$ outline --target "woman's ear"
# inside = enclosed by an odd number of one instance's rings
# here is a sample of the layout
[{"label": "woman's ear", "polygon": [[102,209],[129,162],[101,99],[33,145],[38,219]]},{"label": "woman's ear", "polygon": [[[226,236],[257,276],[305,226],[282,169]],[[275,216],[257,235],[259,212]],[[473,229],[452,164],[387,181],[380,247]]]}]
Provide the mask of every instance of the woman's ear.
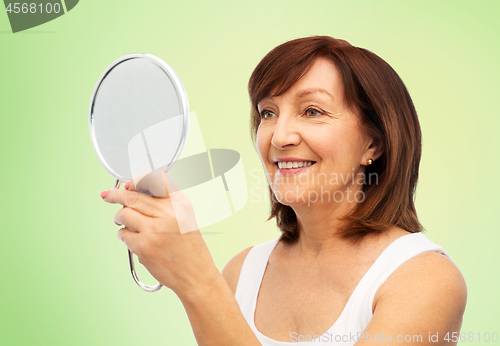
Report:
[{"label": "woman's ear", "polygon": [[381,141],[379,137],[372,137],[369,142],[369,144],[362,159],[361,165],[369,165],[367,160],[371,160],[374,161],[380,157],[383,154],[384,150],[384,146],[382,140]]}]

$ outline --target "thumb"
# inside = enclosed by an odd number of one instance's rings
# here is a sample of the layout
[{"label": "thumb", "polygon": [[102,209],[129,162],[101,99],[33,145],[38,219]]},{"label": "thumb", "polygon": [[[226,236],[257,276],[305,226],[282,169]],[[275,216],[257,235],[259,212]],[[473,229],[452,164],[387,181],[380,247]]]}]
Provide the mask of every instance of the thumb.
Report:
[{"label": "thumb", "polygon": [[125,185],[125,188],[130,191],[136,191],[145,195],[156,197],[169,197],[169,191],[166,187],[163,176],[164,172],[161,170],[155,170],[137,177],[136,177]]}]

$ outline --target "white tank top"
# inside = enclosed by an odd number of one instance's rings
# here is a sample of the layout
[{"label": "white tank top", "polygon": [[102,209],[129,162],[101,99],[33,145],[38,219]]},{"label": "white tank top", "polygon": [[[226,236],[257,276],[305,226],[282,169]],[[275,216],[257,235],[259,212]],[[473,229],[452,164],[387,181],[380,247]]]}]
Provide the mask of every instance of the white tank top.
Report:
[{"label": "white tank top", "polygon": [[325,345],[336,345],[349,346],[355,343],[372,318],[372,308],[374,296],[378,289],[397,268],[410,259],[424,252],[437,251],[452,259],[443,248],[433,243],[422,233],[412,233],[403,236],[392,242],[380,255],[365,274],[356,287],[338,319],[328,331],[320,335],[300,335],[296,333],[290,334],[290,342],[276,341],[264,335],[257,330],[254,320],[257,298],[265,270],[271,253],[277,244],[279,238],[270,241],[253,247],[249,252],[242,266],[235,294],[236,299],[247,322],[263,346],[306,345],[316,344]]}]

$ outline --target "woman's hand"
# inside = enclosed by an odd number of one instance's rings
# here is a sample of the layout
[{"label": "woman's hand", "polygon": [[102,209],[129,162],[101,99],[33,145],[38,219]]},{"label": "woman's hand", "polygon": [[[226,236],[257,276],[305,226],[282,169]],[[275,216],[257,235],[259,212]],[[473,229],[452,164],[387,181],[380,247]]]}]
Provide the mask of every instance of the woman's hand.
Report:
[{"label": "woman's hand", "polygon": [[[115,214],[115,223],[125,226],[118,231],[118,236],[132,252],[139,256],[139,260],[160,283],[170,288],[177,294],[185,308],[199,346],[210,346],[215,345],[254,346],[261,345],[242,314],[231,290],[213,262],[208,249],[196,225],[195,217],[191,203],[167,175],[163,174],[163,181],[165,189],[165,197],[152,197],[136,192],[133,184],[127,184],[124,190],[115,189],[101,193],[105,202],[124,205],[122,209]],[[156,194],[161,194],[157,187],[146,184],[148,192],[154,190]],[[139,191],[144,179],[138,185]]]},{"label": "woman's hand", "polygon": [[191,203],[183,193],[176,186],[169,176],[162,172],[165,191],[165,197],[152,197],[136,192],[133,183],[127,183],[124,190],[115,189],[101,193],[105,202],[124,205],[115,215],[115,223],[124,227],[118,231],[118,238],[124,242],[131,252],[136,254],[140,261],[161,284],[172,289],[179,297],[190,294],[198,289],[203,289],[204,285],[209,283],[220,275],[212,259],[208,249],[197,227],[194,213]]}]

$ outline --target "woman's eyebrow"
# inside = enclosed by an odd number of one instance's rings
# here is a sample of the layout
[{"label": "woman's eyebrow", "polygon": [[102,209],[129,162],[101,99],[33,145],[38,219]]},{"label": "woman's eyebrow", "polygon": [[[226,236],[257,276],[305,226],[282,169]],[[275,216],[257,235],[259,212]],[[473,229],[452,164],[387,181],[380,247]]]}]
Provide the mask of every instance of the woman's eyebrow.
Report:
[{"label": "woman's eyebrow", "polygon": [[296,95],[297,98],[301,98],[313,93],[322,93],[327,95],[331,98],[334,99],[334,98],[329,92],[324,89],[320,88],[309,88],[311,89],[306,89],[299,91]]},{"label": "woman's eyebrow", "polygon": [[257,107],[257,109],[261,108],[262,104],[269,103],[273,105],[276,105],[272,98],[273,97],[267,97],[258,102]]}]

